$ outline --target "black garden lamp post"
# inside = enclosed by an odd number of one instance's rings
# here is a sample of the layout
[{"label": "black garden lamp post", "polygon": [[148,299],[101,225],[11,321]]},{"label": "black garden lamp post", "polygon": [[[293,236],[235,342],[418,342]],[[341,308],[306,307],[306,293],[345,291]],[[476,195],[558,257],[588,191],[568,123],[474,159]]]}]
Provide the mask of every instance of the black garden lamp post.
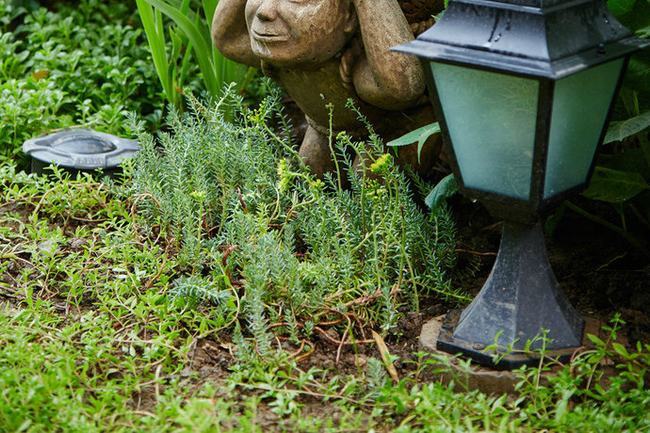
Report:
[{"label": "black garden lamp post", "polygon": [[422,57],[428,77],[432,100],[447,144],[453,157],[453,169],[464,194],[483,203],[493,216],[505,221],[500,251],[490,277],[476,299],[461,314],[457,321],[446,323],[439,337],[438,348],[444,351],[464,354],[483,364],[492,364],[492,356],[483,349],[497,342],[498,352],[511,352],[496,367],[511,368],[534,361],[534,357],[520,352],[532,341],[531,349],[541,348],[542,342],[537,336],[548,330],[546,348],[555,356],[565,356],[581,345],[584,323],[560,290],[547,258],[540,220],[553,205],[583,190],[589,182],[597,150],[603,140],[611,111],[631,53],[647,45],[636,38],[611,15],[602,0],[453,0],[438,23],[415,40],[395,49]]}]

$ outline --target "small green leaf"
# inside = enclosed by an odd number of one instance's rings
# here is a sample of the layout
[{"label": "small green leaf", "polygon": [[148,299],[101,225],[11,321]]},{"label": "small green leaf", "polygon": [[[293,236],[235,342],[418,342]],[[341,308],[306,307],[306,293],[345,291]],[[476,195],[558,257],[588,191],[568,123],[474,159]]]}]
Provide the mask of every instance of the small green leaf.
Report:
[{"label": "small green leaf", "polygon": [[420,158],[423,147],[429,137],[440,132],[439,124],[436,121],[435,123],[429,124],[410,132],[398,138],[387,143],[388,146],[399,147],[407,146],[417,142],[418,144],[418,162]]},{"label": "small green leaf", "polygon": [[609,128],[604,142],[605,144],[617,141],[621,141],[640,132],[641,132],[650,127],[650,110],[635,117],[622,121],[612,123]]},{"label": "small green leaf", "polygon": [[459,188],[458,184],[453,174],[450,174],[441,180],[433,189],[425,199],[425,204],[431,209],[435,209],[445,200],[451,197],[458,192]]},{"label": "small green leaf", "polygon": [[627,350],[624,346],[619,343],[614,343],[613,342],[612,347],[615,351],[617,353],[622,357],[627,360],[630,356],[629,352]]},{"label": "small green leaf", "polygon": [[555,421],[561,423],[564,419],[568,411],[569,402],[574,393],[574,391],[570,389],[567,389],[562,392],[562,397],[556,406]]},{"label": "small green leaf", "polygon": [[591,199],[598,200],[610,203],[623,203],[633,198],[644,191],[650,189],[650,185],[645,180],[639,173],[615,170],[597,166],[589,188],[582,194]]},{"label": "small green leaf", "polygon": [[636,35],[643,38],[650,38],[650,26],[646,26],[642,28],[636,30]]},{"label": "small green leaf", "polygon": [[595,335],[591,334],[587,334],[587,338],[597,347],[603,347],[605,346],[605,342],[602,339]]}]

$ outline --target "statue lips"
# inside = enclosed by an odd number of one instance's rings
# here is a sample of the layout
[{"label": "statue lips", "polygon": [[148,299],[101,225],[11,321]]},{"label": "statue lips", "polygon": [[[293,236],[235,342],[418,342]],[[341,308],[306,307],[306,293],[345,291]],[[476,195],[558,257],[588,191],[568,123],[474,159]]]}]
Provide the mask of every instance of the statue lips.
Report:
[{"label": "statue lips", "polygon": [[285,42],[290,39],[288,35],[269,31],[266,30],[260,31],[253,29],[251,32],[255,40],[262,42],[268,43],[273,42]]}]

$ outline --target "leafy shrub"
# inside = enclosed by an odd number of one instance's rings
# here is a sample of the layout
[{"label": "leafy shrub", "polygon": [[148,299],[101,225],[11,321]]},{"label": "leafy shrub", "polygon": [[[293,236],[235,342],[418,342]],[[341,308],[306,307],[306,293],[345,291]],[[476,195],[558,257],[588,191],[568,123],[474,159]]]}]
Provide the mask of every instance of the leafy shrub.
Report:
[{"label": "leafy shrub", "polygon": [[156,125],[162,109],[162,99],[154,84],[156,79],[142,31],[134,26],[133,8],[119,2],[101,2],[97,0],[83,0],[74,5],[62,4],[55,13],[42,7],[27,11],[4,2],[0,14],[9,17],[0,23],[0,50],[3,54],[0,64],[0,118],[4,119],[0,127],[0,158],[15,158],[25,140],[48,130],[81,124],[116,134],[125,134],[124,113],[134,111],[145,116]]},{"label": "leafy shrub", "polygon": [[[355,143],[342,134],[333,145],[348,168],[322,181],[312,177],[290,145],[278,95],[267,99],[255,110],[244,108],[238,98],[228,93],[213,107],[208,108],[194,101],[191,115],[172,114],[169,119],[170,132],[160,134],[158,142],[149,134],[141,134],[142,151],[136,160],[134,176],[134,200],[145,224],[154,233],[160,231],[168,243],[167,248],[178,252],[180,259],[196,274],[216,269],[228,277],[230,284],[243,287],[242,310],[249,328],[257,338],[258,351],[268,348],[267,325],[285,323],[294,331],[304,323],[305,330],[339,312],[352,312],[366,323],[392,329],[399,317],[399,306],[405,302],[417,309],[420,292],[434,291],[449,297],[463,297],[451,289],[445,274],[446,267],[453,262],[454,228],[445,209],[428,216],[414,202],[406,177],[395,166],[391,156],[383,153],[383,145],[374,133],[369,143]],[[350,147],[369,158],[366,164],[355,170],[348,156]],[[224,120],[223,110],[235,111],[235,121]],[[349,189],[340,188],[342,176],[348,176]],[[284,125],[280,134],[273,131],[271,124]]]}]

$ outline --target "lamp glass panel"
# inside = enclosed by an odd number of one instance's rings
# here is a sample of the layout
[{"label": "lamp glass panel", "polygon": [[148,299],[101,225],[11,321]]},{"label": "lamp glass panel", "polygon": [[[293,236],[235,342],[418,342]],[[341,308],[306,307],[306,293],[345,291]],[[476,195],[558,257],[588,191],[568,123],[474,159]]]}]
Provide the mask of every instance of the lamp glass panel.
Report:
[{"label": "lamp glass panel", "polygon": [[586,182],[614,95],[618,80],[623,68],[624,59],[618,59],[592,68],[560,80],[555,85],[545,182],[544,197],[548,198]]},{"label": "lamp glass panel", "polygon": [[454,151],[465,187],[490,192],[528,201],[530,193],[533,155],[534,151],[539,84],[536,80],[446,64],[432,63],[432,71]]}]

